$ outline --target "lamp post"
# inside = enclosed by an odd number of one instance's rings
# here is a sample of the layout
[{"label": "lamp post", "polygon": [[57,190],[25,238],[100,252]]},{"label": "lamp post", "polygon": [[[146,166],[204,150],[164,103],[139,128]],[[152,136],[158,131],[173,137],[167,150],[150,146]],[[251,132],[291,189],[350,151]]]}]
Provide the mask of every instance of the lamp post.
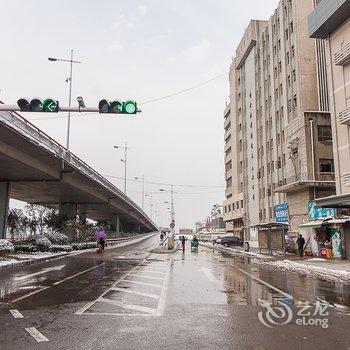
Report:
[{"label": "lamp post", "polygon": [[[58,61],[61,62],[66,62],[70,63],[70,75],[66,80],[67,83],[69,80],[69,107],[71,107],[72,93],[72,87],[73,67],[73,63],[82,63],[81,61],[77,61],[73,60],[73,50],[71,50],[71,56],[70,60],[58,58],[50,57],[48,59],[49,61],[54,62]],[[67,140],[66,147],[67,151],[69,151],[70,143],[70,127],[71,117],[71,113],[72,112],[68,111],[68,116],[67,135]]]},{"label": "lamp post", "polygon": [[124,159],[121,159],[121,162],[124,162],[124,194],[126,194],[127,184],[127,155],[129,149],[131,149],[127,147],[127,142],[125,142],[125,146],[114,146],[115,149],[124,149]]},{"label": "lamp post", "polygon": [[[170,224],[173,237],[175,234],[175,220],[174,203],[174,192],[173,185],[170,185],[171,201],[171,224]],[[163,189],[159,189],[159,191],[163,192],[167,192]]]},{"label": "lamp post", "polygon": [[134,178],[137,180],[142,180],[142,210],[144,210],[144,195],[145,197],[144,190],[144,184],[145,178],[144,180],[144,175],[142,175],[142,178],[136,177]]}]

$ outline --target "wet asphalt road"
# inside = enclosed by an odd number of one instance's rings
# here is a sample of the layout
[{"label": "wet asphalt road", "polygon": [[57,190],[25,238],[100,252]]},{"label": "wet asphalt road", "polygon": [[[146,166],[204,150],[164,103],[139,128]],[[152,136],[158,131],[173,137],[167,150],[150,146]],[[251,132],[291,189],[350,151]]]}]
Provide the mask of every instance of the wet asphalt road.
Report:
[{"label": "wet asphalt road", "polygon": [[[158,237],[154,236],[143,241],[126,246],[107,250],[103,257],[91,252],[34,265],[0,274],[0,314],[1,334],[0,349],[216,349],[350,349],[350,289],[348,285],[334,284],[289,273],[267,269],[251,264],[249,259],[233,258],[201,246],[198,253],[191,253],[188,246],[185,254],[179,251],[172,255],[150,253],[151,249],[158,245]],[[319,325],[296,325],[296,319],[300,310],[300,302],[315,303],[316,300],[326,301],[332,306],[327,308],[328,316],[317,314],[314,318],[326,319],[330,327],[324,328]],[[274,321],[258,304],[261,299],[276,305]],[[288,324],[282,325],[289,313],[285,305],[289,305],[294,318]],[[315,307],[311,306],[303,312],[315,312]],[[262,324],[258,316],[259,311],[266,325]]]}]

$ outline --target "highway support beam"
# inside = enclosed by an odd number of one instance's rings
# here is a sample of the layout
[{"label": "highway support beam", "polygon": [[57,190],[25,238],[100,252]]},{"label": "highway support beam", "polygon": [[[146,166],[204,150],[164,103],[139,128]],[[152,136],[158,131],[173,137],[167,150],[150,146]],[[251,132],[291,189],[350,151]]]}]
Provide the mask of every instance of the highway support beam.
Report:
[{"label": "highway support beam", "polygon": [[10,186],[9,182],[0,182],[0,239],[5,239],[6,237],[7,218],[9,205],[9,192]]},{"label": "highway support beam", "polygon": [[68,221],[69,220],[75,220],[77,215],[77,204],[73,203],[60,203],[59,206],[59,214],[66,217]]},{"label": "highway support beam", "polygon": [[120,234],[120,220],[119,215],[113,215],[111,219],[111,229],[113,236],[118,237]]}]

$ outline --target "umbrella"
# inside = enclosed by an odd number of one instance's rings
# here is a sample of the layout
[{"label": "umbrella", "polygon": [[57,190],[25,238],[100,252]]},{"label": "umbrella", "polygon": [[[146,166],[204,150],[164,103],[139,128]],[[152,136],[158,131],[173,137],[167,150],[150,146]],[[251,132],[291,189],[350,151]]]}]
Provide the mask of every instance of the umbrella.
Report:
[{"label": "umbrella", "polygon": [[103,231],[98,231],[95,233],[95,237],[96,239],[103,238],[101,239],[106,239],[106,233]]}]

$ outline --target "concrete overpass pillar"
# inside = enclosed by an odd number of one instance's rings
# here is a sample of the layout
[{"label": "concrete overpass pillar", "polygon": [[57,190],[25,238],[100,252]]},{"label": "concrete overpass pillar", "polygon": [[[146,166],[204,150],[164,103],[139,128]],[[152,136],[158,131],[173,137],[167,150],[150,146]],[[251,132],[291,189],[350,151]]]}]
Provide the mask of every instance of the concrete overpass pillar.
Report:
[{"label": "concrete overpass pillar", "polygon": [[59,206],[59,214],[62,215],[66,216],[68,220],[71,220],[76,219],[77,211],[77,205],[74,203],[60,203]]},{"label": "concrete overpass pillar", "polygon": [[6,237],[6,226],[7,218],[9,203],[9,190],[10,184],[7,182],[0,182],[0,239],[2,239]]},{"label": "concrete overpass pillar", "polygon": [[119,215],[113,215],[111,221],[111,229],[115,236],[119,236],[120,234],[120,220]]}]

